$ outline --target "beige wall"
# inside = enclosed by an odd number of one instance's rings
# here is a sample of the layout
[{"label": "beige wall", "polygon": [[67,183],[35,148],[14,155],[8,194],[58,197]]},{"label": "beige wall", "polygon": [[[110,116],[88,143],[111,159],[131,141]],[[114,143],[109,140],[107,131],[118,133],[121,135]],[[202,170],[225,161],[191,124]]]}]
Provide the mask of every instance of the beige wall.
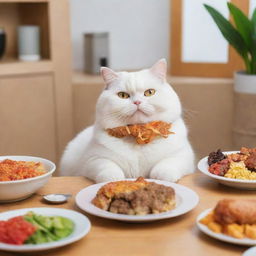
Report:
[{"label": "beige wall", "polygon": [[[232,149],[232,139],[231,135],[232,123],[233,94],[232,89],[232,79],[217,79],[195,78],[188,78],[170,77],[168,80],[180,97],[184,111],[184,118],[189,129],[190,139],[195,150],[198,158],[203,156],[216,149],[228,150]],[[76,73],[73,77],[73,89],[74,111],[74,120],[75,134],[94,122],[95,105],[97,98],[103,87],[103,82],[99,76],[91,76],[80,73]]]},{"label": "beige wall", "polygon": [[170,81],[180,98],[183,106],[184,114],[184,118],[189,129],[190,139],[198,157],[206,156],[210,152],[219,148],[223,150],[232,150],[232,119],[233,99],[232,80],[228,79],[213,79],[171,78]]}]

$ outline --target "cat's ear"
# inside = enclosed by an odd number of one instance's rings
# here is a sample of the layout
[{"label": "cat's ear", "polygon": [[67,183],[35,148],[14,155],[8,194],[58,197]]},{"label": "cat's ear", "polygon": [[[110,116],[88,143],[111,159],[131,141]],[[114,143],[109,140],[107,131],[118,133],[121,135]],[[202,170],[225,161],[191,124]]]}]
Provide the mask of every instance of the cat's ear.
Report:
[{"label": "cat's ear", "polygon": [[100,72],[103,79],[106,85],[107,86],[108,86],[112,83],[117,79],[118,79],[118,74],[111,69],[106,67],[101,67]]},{"label": "cat's ear", "polygon": [[161,80],[163,83],[166,79],[167,69],[167,63],[166,59],[162,58],[164,59],[161,59],[157,62],[150,68],[150,72],[155,76]]}]

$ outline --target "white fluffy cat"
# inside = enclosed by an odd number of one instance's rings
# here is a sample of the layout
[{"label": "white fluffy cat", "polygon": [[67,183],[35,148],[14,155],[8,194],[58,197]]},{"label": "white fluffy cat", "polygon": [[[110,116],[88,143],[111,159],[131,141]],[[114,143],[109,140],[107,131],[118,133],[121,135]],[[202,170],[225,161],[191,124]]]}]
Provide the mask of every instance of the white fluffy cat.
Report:
[{"label": "white fluffy cat", "polygon": [[[167,65],[165,60],[161,59],[154,66],[149,69],[136,72],[117,72],[105,67],[101,67],[101,73],[106,86],[105,90],[101,94],[98,100],[96,108],[96,118],[94,126],[89,127],[77,135],[68,145],[61,160],[60,168],[61,170],[61,175],[82,175],[97,182],[111,181],[142,176],[174,182],[181,178],[181,177],[194,171],[194,154],[187,137],[187,130],[181,116],[182,112],[181,104],[177,95],[172,88],[166,81],[166,77]],[[166,138],[159,138],[154,140],[148,144],[142,145],[137,144],[134,138],[118,138],[110,136],[106,131],[107,128],[112,128],[129,124],[145,123],[158,120],[173,124],[171,130],[176,134],[171,134]],[[154,89],[149,92],[145,93],[148,89]]]}]

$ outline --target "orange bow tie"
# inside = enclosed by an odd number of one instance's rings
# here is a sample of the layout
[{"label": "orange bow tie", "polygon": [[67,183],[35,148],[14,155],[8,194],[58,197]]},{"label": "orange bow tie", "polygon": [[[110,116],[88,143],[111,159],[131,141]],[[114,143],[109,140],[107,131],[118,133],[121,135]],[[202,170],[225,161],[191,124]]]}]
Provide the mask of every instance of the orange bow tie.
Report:
[{"label": "orange bow tie", "polygon": [[156,138],[159,137],[167,138],[169,134],[174,134],[174,132],[169,131],[172,125],[171,123],[167,123],[162,121],[155,121],[144,124],[139,124],[123,126],[112,128],[107,129],[108,134],[115,137],[120,138],[126,137],[127,136],[131,136],[135,138],[137,143],[140,144],[147,144]]}]

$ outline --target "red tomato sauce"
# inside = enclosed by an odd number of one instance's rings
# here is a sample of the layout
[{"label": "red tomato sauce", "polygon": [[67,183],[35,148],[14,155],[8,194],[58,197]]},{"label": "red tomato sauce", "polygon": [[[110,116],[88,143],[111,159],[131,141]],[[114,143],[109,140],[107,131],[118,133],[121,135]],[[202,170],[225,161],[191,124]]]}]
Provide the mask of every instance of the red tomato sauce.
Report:
[{"label": "red tomato sauce", "polygon": [[6,221],[0,221],[0,242],[12,244],[20,245],[24,243],[36,230],[36,227],[34,226],[30,223],[25,220],[22,216],[18,216],[10,219]]}]

